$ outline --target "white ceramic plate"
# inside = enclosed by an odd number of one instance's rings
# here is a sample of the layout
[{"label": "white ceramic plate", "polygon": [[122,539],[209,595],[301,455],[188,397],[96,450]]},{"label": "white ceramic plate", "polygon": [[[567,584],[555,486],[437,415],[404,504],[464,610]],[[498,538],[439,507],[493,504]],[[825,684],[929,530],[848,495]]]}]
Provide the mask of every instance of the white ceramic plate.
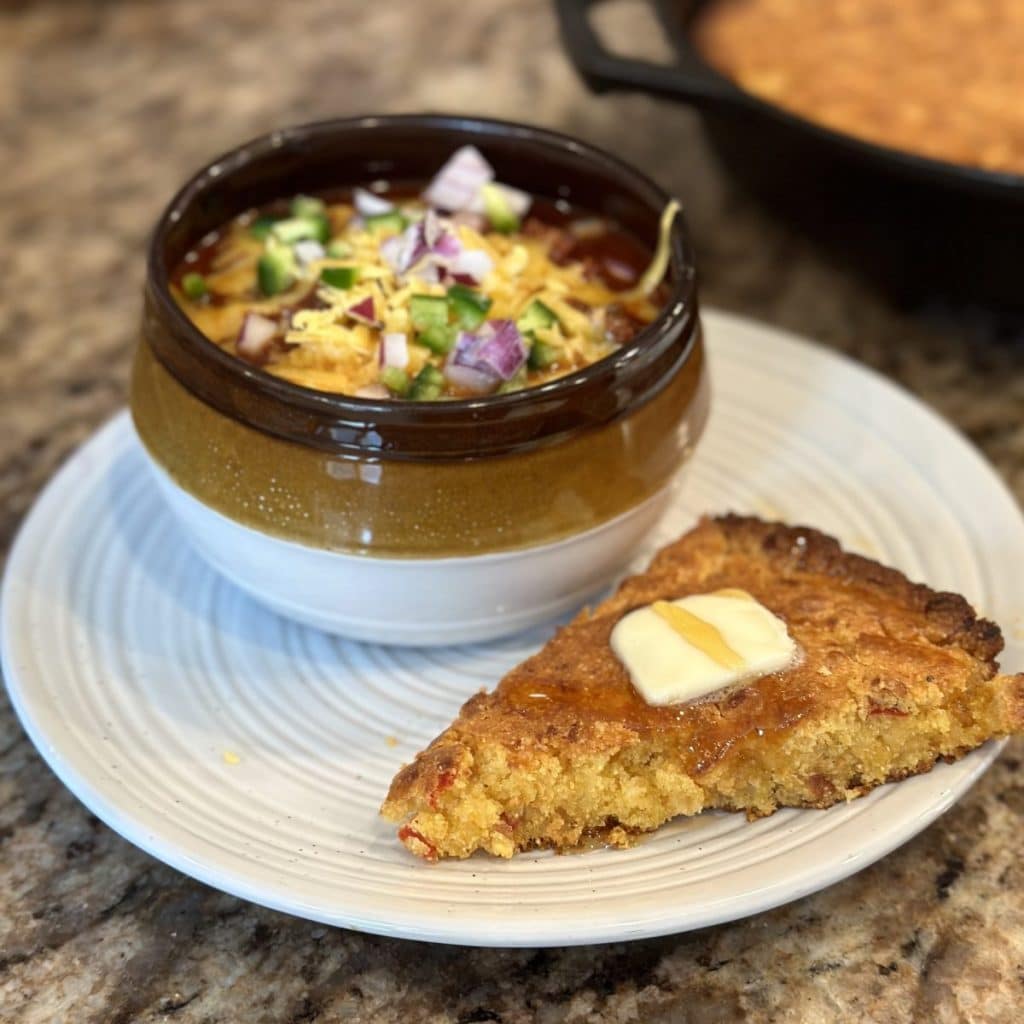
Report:
[{"label": "white ceramic plate", "polygon": [[[274,617],[215,575],[185,547],[151,482],[126,414],[104,427],[55,477],[27,519],[10,558],[3,595],[2,643],[7,686],[25,728],[54,771],[90,809],[127,839],[184,872],[238,896],[310,919],[402,937],[482,945],[555,945],[628,939],[696,928],[754,913],[824,887],[874,861],[922,829],[966,790],[998,753],[992,744],[963,760],[828,811],[785,811],[751,825],[738,815],[714,814],[672,823],[632,850],[426,864],[407,854],[375,812],[393,773],[445,725],[464,699],[542,644],[550,628],[487,645],[430,650],[396,649],[345,642]],[[700,512],[734,509],[814,525],[934,586],[962,591],[1010,634],[1005,666],[1021,668],[1016,623],[1024,531],[1016,506],[991,469],[953,430],[903,392],[850,362],[773,330],[718,313],[706,317],[715,395],[711,424],[675,505],[650,543],[650,550],[688,528]]]}]

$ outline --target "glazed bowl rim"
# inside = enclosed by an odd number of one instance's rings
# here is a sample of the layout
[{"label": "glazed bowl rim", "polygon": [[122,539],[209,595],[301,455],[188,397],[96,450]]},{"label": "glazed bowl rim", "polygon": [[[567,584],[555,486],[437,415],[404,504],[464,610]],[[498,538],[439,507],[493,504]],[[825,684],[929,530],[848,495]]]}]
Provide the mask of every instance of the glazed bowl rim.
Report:
[{"label": "glazed bowl rim", "polygon": [[[313,137],[391,127],[422,131],[449,130],[479,134],[483,141],[489,136],[521,139],[595,163],[659,204],[658,215],[671,200],[671,196],[647,175],[603,149],[554,130],[494,118],[434,113],[375,115],[320,120],[282,128],[260,135],[213,158],[190,177],[164,208],[151,235],[147,256],[146,291],[176,342],[187,345],[199,360],[212,363],[244,386],[262,392],[284,404],[317,415],[333,414],[348,422],[368,419],[383,427],[394,421],[422,420],[425,425],[463,414],[470,423],[475,414],[484,410],[524,412],[524,407],[567,396],[582,386],[613,378],[687,316],[696,320],[696,279],[694,250],[682,209],[675,215],[670,229],[669,292],[657,316],[622,347],[588,366],[538,386],[503,395],[438,402],[413,402],[397,399],[370,399],[313,389],[286,380],[243,361],[205,336],[192,322],[170,292],[170,273],[164,257],[169,235],[192,204],[223,177],[271,155],[285,145]],[[684,357],[688,359],[694,348],[691,339]]]}]

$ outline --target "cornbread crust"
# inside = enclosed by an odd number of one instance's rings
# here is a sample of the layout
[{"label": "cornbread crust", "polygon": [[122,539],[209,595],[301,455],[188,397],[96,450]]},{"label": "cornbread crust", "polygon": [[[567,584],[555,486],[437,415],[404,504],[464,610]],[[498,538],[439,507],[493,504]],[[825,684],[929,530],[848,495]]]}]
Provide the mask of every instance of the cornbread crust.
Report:
[{"label": "cornbread crust", "polygon": [[[928,771],[938,759],[956,760],[990,738],[1024,730],[1024,676],[998,676],[995,658],[1003,644],[998,626],[977,616],[963,597],[911,583],[899,572],[843,550],[835,540],[815,530],[731,515],[707,520],[659,553],[645,573],[626,579],[615,594],[561,629],[543,649],[507,674],[493,693],[480,692],[466,703],[455,722],[395,777],[381,814],[402,824],[398,836],[412,852],[429,859],[467,856],[479,848],[503,857],[537,845],[569,850],[595,835],[620,845],[674,817],[712,808],[744,811],[754,819],[786,806],[823,808],[863,794],[885,782]],[[642,701],[609,646],[609,633],[619,618],[636,607],[727,587],[744,589],[785,621],[802,654],[796,666],[684,705],[652,708]]]}]

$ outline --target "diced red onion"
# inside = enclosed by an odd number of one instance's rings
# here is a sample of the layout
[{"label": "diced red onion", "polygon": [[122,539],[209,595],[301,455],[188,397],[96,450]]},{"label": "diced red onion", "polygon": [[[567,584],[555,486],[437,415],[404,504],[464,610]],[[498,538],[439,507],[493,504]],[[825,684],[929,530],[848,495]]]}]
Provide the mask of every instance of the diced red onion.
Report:
[{"label": "diced red onion", "polygon": [[361,187],[356,187],[353,191],[353,204],[361,217],[370,217],[388,213],[394,208],[393,204],[388,200]]},{"label": "diced red onion", "polygon": [[494,319],[487,322],[484,326],[493,332],[483,347],[480,354],[483,361],[493,366],[506,381],[516,374],[526,361],[529,350],[514,321]]},{"label": "diced red onion", "polygon": [[500,377],[492,373],[487,373],[469,366],[458,364],[449,358],[444,371],[447,381],[458,390],[473,395],[484,395],[493,392],[500,382]]},{"label": "diced red onion", "polygon": [[[447,260],[454,258],[462,251],[461,243],[446,227],[444,222],[431,209],[422,220],[411,225],[399,235],[391,237],[382,243],[379,250],[382,258],[400,275],[404,275],[425,261],[444,265]],[[439,275],[420,270],[418,274],[426,280],[440,280]]]},{"label": "diced red onion", "polygon": [[309,239],[297,242],[293,247],[293,252],[300,265],[305,266],[316,261],[324,258],[326,254],[325,250],[322,244],[315,240]]},{"label": "diced red onion", "polygon": [[404,253],[405,249],[405,235],[390,236],[380,244],[379,251],[381,258],[393,269],[398,271],[400,266],[404,263],[405,259]]},{"label": "diced red onion", "polygon": [[246,359],[256,363],[263,363],[269,354],[279,327],[276,321],[257,313],[250,312],[245,315],[236,343],[236,351]]},{"label": "diced red onion", "polygon": [[444,233],[444,229],[438,214],[432,209],[428,209],[420,224],[422,241],[425,246],[429,249],[433,249],[439,242]]},{"label": "diced red onion", "polygon": [[394,333],[385,333],[382,337],[379,352],[379,363],[382,368],[390,368],[405,369],[409,362],[409,354],[406,334],[399,332]]},{"label": "diced red onion", "polygon": [[457,150],[442,167],[423,193],[424,200],[431,206],[450,211],[465,209],[478,197],[482,186],[493,180],[494,170],[480,152],[474,146],[464,146]]},{"label": "diced red onion", "polygon": [[432,244],[431,251],[435,254],[446,259],[453,259],[458,257],[462,253],[463,249],[460,241],[455,235],[445,231],[438,238],[436,242]]},{"label": "diced red onion", "polygon": [[[533,198],[529,193],[501,183],[494,183],[493,187],[499,192],[511,211],[520,219],[526,215],[532,204]],[[486,211],[482,195],[478,193],[466,209],[471,213],[482,214]]]},{"label": "diced red onion", "polygon": [[393,236],[382,243],[379,250],[382,257],[398,274],[404,274],[426,254],[427,250],[423,240],[423,231],[420,222],[409,226],[398,236]]},{"label": "diced red onion", "polygon": [[465,367],[506,380],[512,378],[525,363],[528,353],[528,349],[514,322],[510,320],[489,320],[475,332],[460,332],[448,360],[449,365]]},{"label": "diced red onion", "polygon": [[493,261],[488,253],[481,249],[464,249],[448,263],[448,270],[460,283],[469,284],[481,284],[493,268]]},{"label": "diced red onion", "polygon": [[375,307],[372,295],[368,295],[357,303],[346,310],[348,316],[358,321],[372,326],[377,324],[375,313]]},{"label": "diced red onion", "polygon": [[385,399],[390,398],[390,393],[384,385],[375,383],[358,388],[355,392],[356,397],[371,399]]},{"label": "diced red onion", "polygon": [[493,268],[493,259],[483,250],[466,250],[459,239],[432,210],[421,222],[411,225],[400,235],[386,240],[380,247],[382,258],[400,275],[413,273],[425,283],[439,283],[445,275],[451,280],[470,285],[479,284]]}]

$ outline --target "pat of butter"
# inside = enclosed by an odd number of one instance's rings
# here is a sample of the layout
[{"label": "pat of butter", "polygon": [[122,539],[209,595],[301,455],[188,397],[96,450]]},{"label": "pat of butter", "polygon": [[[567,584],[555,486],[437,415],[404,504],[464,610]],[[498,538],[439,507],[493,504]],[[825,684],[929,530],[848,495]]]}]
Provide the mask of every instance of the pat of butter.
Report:
[{"label": "pat of butter", "polygon": [[783,621],[745,592],[731,589],[682,598],[673,602],[661,601],[630,612],[617,623],[611,634],[611,648],[630,674],[633,684],[647,703],[654,706],[687,702],[743,680],[778,672],[794,663],[798,650]]}]

